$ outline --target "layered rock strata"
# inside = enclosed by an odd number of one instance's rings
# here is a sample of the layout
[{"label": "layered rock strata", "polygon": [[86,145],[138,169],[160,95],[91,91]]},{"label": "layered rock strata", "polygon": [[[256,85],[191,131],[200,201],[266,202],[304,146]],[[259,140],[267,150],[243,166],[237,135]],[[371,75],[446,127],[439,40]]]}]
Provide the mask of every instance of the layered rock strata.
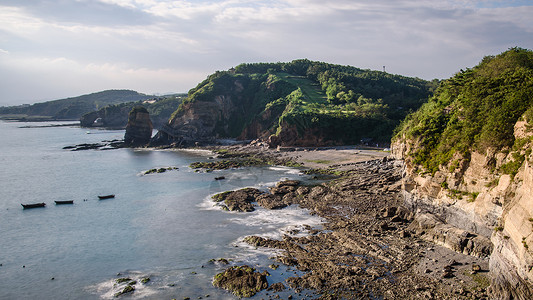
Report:
[{"label": "layered rock strata", "polygon": [[[525,121],[519,121],[515,126],[514,139],[524,141],[523,146],[515,150],[509,149],[499,152],[490,149],[483,153],[472,152],[469,160],[454,157],[462,161],[456,169],[445,165],[432,175],[420,173],[410,155],[414,143],[400,139],[394,143],[392,148],[393,156],[404,161],[402,192],[407,207],[415,213],[415,221],[411,228],[422,234],[428,240],[465,254],[490,257],[491,297],[495,299],[533,299],[533,249],[528,247],[533,244],[533,170],[531,159],[531,134]],[[501,171],[506,165],[518,162],[515,174],[506,174]],[[517,157],[523,157],[524,162],[520,163]]]}]

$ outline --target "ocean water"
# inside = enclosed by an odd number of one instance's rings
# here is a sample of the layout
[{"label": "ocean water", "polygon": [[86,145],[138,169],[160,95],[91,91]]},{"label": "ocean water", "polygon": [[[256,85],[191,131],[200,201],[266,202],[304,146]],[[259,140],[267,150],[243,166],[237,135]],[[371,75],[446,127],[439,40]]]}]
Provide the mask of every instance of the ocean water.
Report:
[{"label": "ocean water", "polygon": [[[213,206],[210,196],[215,193],[249,186],[265,188],[282,179],[307,179],[297,170],[283,167],[249,168],[200,173],[187,168],[191,162],[208,160],[208,153],[200,151],[165,151],[130,149],[70,151],[61,148],[70,145],[123,138],[124,131],[92,130],[70,127],[20,128],[26,126],[43,126],[49,123],[0,122],[0,299],[110,299],[125,286],[115,284],[116,278],[129,277],[135,280],[148,276],[151,280],[145,284],[137,283],[135,292],[121,297],[131,299],[195,299],[209,295],[211,299],[236,299],[229,293],[211,286],[212,277],[228,266],[210,262],[211,259],[226,258],[233,264],[248,264],[272,274],[268,279],[271,284],[297,272],[283,267],[273,270],[267,268],[274,253],[248,246],[241,241],[246,235],[257,235],[279,237],[289,230],[300,227],[304,224],[319,228],[321,220],[294,206],[279,211],[270,211],[259,208],[254,212],[246,213],[227,212]],[[144,170],[172,166],[180,169],[158,174],[143,175]],[[47,207],[23,210],[20,204],[45,202]],[[56,206],[53,200],[74,200],[74,204]],[[114,199],[98,200],[97,195],[116,194]],[[253,298],[265,298],[266,292],[262,292]],[[216,176],[225,176],[226,180],[215,181]]]}]

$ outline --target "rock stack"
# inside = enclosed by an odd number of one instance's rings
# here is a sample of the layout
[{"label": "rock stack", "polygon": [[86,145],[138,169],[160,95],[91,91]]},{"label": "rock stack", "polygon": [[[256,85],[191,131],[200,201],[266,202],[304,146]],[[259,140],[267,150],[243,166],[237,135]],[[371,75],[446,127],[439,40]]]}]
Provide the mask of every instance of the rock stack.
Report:
[{"label": "rock stack", "polygon": [[152,133],[153,127],[151,120],[150,121],[149,113],[146,108],[139,106],[133,108],[130,112],[128,117],[128,121],[124,138],[124,142],[126,146],[130,146],[134,147],[143,146],[147,145],[150,141]]}]

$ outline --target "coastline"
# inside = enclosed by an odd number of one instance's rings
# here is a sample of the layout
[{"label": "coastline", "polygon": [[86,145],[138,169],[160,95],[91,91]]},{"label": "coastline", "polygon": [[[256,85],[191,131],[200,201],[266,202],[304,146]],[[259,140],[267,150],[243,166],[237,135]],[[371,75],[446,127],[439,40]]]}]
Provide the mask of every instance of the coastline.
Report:
[{"label": "coastline", "polygon": [[233,146],[209,147],[217,153],[241,153],[230,158],[254,154],[271,161],[291,162],[301,167],[336,175],[320,183],[308,185],[303,189],[297,191],[298,195],[282,194],[283,199],[288,198],[294,204],[325,220],[322,230],[310,231],[302,236],[286,235],[280,240],[252,236],[246,240],[255,247],[282,251],[273,260],[288,267],[297,269],[301,274],[271,285],[275,289],[266,294],[273,298],[281,292],[291,288],[298,296],[303,291],[313,291],[313,297],[324,299],[362,299],[380,297],[387,299],[464,299],[468,298],[487,299],[487,280],[488,260],[462,254],[423,240],[412,226],[413,214],[405,208],[400,194],[402,162],[388,158],[389,152],[377,149],[361,149],[356,147],[267,149],[263,147],[244,145]]}]

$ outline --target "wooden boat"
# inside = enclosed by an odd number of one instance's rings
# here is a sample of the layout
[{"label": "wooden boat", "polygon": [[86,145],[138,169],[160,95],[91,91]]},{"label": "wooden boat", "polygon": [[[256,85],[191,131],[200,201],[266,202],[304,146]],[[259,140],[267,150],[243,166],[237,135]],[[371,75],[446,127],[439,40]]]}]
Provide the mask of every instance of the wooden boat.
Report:
[{"label": "wooden boat", "polygon": [[113,194],[109,195],[104,195],[100,196],[100,194],[98,197],[100,200],[105,199],[113,198],[116,196]]},{"label": "wooden boat", "polygon": [[64,200],[62,201],[55,201],[55,204],[58,205],[69,204],[73,204],[74,200]]},{"label": "wooden boat", "polygon": [[215,180],[222,180],[226,178],[223,176],[218,176],[220,177],[215,177]]},{"label": "wooden boat", "polygon": [[45,207],[46,204],[44,203],[35,203],[33,204],[20,204],[22,205],[24,209],[36,208],[41,207]]}]

